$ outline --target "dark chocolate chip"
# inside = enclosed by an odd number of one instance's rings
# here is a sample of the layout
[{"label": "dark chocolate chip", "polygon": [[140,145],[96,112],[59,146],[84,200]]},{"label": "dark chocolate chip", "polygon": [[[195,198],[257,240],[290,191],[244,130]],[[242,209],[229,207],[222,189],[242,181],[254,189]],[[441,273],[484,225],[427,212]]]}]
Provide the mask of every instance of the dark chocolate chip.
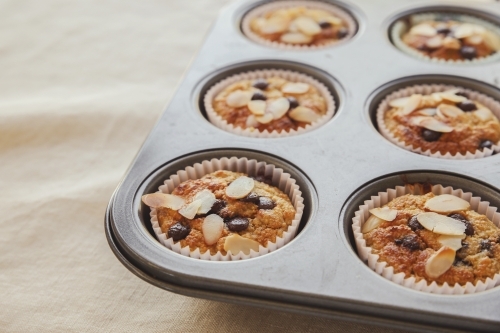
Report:
[{"label": "dark chocolate chip", "polygon": [[257,181],[259,181],[265,183],[269,185],[272,185],[272,178],[268,176],[261,175],[257,175],[257,176],[253,178]]},{"label": "dark chocolate chip", "polygon": [[450,33],[452,31],[448,28],[440,28],[435,31],[438,31],[436,32],[440,34],[444,34],[446,35]]},{"label": "dark chocolate chip", "polygon": [[453,265],[456,266],[469,266],[471,265],[470,262],[464,259],[459,259],[461,258],[456,257],[454,262]]},{"label": "dark chocolate chip", "polygon": [[252,96],[251,100],[263,100],[263,101],[267,100],[267,97],[261,92],[255,92]]},{"label": "dark chocolate chip", "polygon": [[324,29],[331,27],[333,25],[330,22],[326,21],[321,21],[318,23],[321,28]]},{"label": "dark chocolate chip", "polygon": [[174,241],[178,241],[187,237],[191,230],[188,226],[184,226],[184,225],[178,222],[170,227],[168,231],[168,237],[173,239]]},{"label": "dark chocolate chip", "polygon": [[266,197],[259,197],[259,201],[258,208],[266,210],[273,209],[276,205],[270,198]]},{"label": "dark chocolate chip", "polygon": [[464,58],[469,60],[474,58],[477,57],[477,51],[475,47],[469,46],[462,46],[460,49],[460,53],[462,56]]},{"label": "dark chocolate chip", "polygon": [[440,136],[441,138],[442,133],[427,129],[423,128],[421,134],[422,136],[425,141],[432,142],[439,140]]},{"label": "dark chocolate chip", "polygon": [[348,34],[348,29],[344,27],[343,27],[339,29],[337,33],[337,38],[340,39],[341,39],[347,36]]},{"label": "dark chocolate chip", "polygon": [[480,243],[481,251],[490,251],[491,247],[492,244],[491,244],[489,240],[485,239],[481,240]]},{"label": "dark chocolate chip", "polygon": [[456,220],[460,221],[464,223],[466,227],[465,232],[466,235],[471,236],[469,235],[474,235],[474,228],[471,222],[468,221],[465,217],[460,214],[456,213],[454,213],[447,216],[450,217]]},{"label": "dark chocolate chip", "polygon": [[395,240],[396,245],[400,245],[407,248],[411,251],[414,251],[420,249],[420,243],[417,236],[415,235],[407,235],[403,237]]},{"label": "dark chocolate chip", "polygon": [[293,109],[299,106],[299,104],[297,100],[295,99],[297,98],[291,97],[287,97],[287,98],[289,102],[290,106],[289,110]]},{"label": "dark chocolate chip", "polygon": [[484,140],[479,144],[479,148],[482,149],[486,148],[491,149],[492,149],[493,144],[494,143],[489,140]]},{"label": "dark chocolate chip", "polygon": [[206,214],[208,215],[213,214],[219,214],[220,211],[226,206],[226,202],[224,200],[218,199],[217,199],[212,206],[210,211]]},{"label": "dark chocolate chip", "polygon": [[245,197],[241,199],[240,200],[244,202],[249,202],[253,203],[257,205],[259,204],[259,197],[255,192],[251,192]]},{"label": "dark chocolate chip", "polygon": [[254,80],[253,87],[263,90],[264,90],[268,87],[269,83],[265,80],[263,79],[259,79],[255,81]]},{"label": "dark chocolate chip", "polygon": [[235,218],[228,219],[227,222],[225,220],[227,226],[230,231],[235,231],[235,232],[244,230],[248,228],[249,224],[249,220],[248,218],[240,217],[233,217]]},{"label": "dark chocolate chip", "polygon": [[455,95],[460,96],[467,98],[469,98],[468,94],[462,91],[459,91],[455,93]]},{"label": "dark chocolate chip", "polygon": [[475,103],[471,101],[467,100],[467,101],[460,102],[456,104],[456,106],[465,112],[469,112],[472,111],[477,110],[477,107]]},{"label": "dark chocolate chip", "polygon": [[418,222],[417,215],[414,215],[409,219],[407,223],[410,228],[414,231],[421,230],[425,228]]}]

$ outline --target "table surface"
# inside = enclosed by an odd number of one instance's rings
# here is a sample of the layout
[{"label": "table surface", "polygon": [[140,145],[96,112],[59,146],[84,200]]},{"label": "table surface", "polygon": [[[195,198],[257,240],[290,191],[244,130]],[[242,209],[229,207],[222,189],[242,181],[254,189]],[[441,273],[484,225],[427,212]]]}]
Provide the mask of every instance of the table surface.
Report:
[{"label": "table surface", "polygon": [[135,155],[172,95],[218,12],[230,0],[156,0],[132,1],[2,0],[0,4],[0,180],[0,308],[1,332],[284,332],[401,332],[396,330],[329,319],[190,298],[163,291],[140,280],[119,263],[107,245],[103,228],[104,213],[108,201]]}]

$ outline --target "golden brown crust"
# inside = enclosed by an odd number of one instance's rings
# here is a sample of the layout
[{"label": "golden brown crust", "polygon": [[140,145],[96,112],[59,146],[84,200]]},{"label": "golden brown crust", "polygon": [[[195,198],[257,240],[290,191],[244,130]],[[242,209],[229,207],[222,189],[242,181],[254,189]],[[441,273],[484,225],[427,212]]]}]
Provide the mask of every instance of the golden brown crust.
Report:
[{"label": "golden brown crust", "polygon": [[287,195],[275,187],[256,180],[254,181],[255,185],[253,190],[257,195],[270,198],[277,205],[272,209],[259,209],[256,204],[228,197],[224,191],[232,181],[245,174],[223,170],[206,175],[199,179],[186,181],[177,186],[172,193],[185,199],[188,204],[196,194],[204,189],[208,189],[214,193],[216,198],[226,202],[226,206],[217,214],[226,219],[237,217],[246,217],[250,219],[249,227],[242,231],[236,232],[230,231],[225,224],[220,239],[216,244],[206,245],[202,231],[202,226],[205,216],[196,216],[191,220],[184,217],[174,210],[164,207],[157,208],[158,222],[162,231],[167,234],[170,227],[178,222],[191,228],[189,235],[184,239],[179,241],[182,247],[189,246],[191,252],[198,248],[204,254],[208,249],[213,256],[219,251],[225,256],[224,243],[227,236],[236,233],[243,237],[255,240],[265,247],[268,241],[275,242],[277,237],[281,237],[291,224],[295,214],[295,210]]},{"label": "golden brown crust", "polygon": [[[443,246],[436,240],[440,235],[423,228],[412,228],[408,223],[413,216],[429,210],[424,207],[426,201],[435,196],[432,192],[424,195],[405,195],[394,199],[385,206],[398,211],[396,219],[391,222],[384,222],[378,227],[364,234],[366,245],[372,248],[372,253],[380,256],[379,262],[388,262],[388,266],[394,267],[395,273],[404,273],[406,278],[415,277],[417,281],[424,279],[429,282],[435,281],[439,284],[447,283],[451,285],[458,283],[463,286],[468,282],[477,283],[500,272],[500,229],[496,226],[485,216],[471,210],[457,212],[467,219],[473,226],[475,234],[466,236],[462,243],[462,248],[457,251],[454,264],[448,271],[436,278],[432,278],[427,275],[425,270],[427,259]],[[410,246],[406,246],[401,243],[405,239],[411,240]]]}]

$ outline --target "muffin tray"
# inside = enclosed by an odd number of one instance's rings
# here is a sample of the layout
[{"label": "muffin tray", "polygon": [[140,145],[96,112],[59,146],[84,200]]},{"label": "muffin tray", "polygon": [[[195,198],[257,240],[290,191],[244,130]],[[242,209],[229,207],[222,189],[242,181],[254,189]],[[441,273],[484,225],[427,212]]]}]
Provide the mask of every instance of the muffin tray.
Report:
[{"label": "muffin tray", "polygon": [[[462,330],[499,332],[500,287],[469,295],[439,295],[416,291],[396,284],[375,273],[357,257],[351,226],[354,213],[363,201],[390,187],[418,182],[439,183],[468,191],[500,208],[500,154],[473,160],[446,160],[419,155],[402,149],[383,138],[375,126],[375,111],[379,102],[390,92],[414,84],[444,83],[470,88],[500,100],[500,63],[468,65],[438,64],[417,59],[403,53],[390,43],[388,29],[395,20],[409,14],[426,10],[444,10],[469,13],[496,23],[500,23],[500,4],[466,1],[456,4],[449,1],[352,0],[348,2],[329,1],[351,13],[358,23],[358,31],[352,39],[341,45],[310,51],[285,51],[260,45],[248,40],[240,31],[241,19],[248,10],[268,1],[237,1],[224,9],[210,31],[205,42],[184,78],[171,102],[148,137],[111,199],[105,217],[105,229],[109,245],[119,260],[132,272],[146,281],[163,289],[190,296],[332,317],[411,330]],[[149,219],[149,208],[141,204],[141,195],[155,191],[174,172],[204,160],[232,156],[254,159],[276,165],[292,175],[300,186],[306,207],[297,236],[285,246],[268,254],[252,259],[222,262],[201,260],[180,255],[166,248],[156,240]],[[207,120],[202,101],[205,92],[215,83],[232,74],[264,68],[288,69],[311,75],[331,89],[337,109],[333,118],[318,129],[295,136],[262,139],[239,136],[220,130]]]}]

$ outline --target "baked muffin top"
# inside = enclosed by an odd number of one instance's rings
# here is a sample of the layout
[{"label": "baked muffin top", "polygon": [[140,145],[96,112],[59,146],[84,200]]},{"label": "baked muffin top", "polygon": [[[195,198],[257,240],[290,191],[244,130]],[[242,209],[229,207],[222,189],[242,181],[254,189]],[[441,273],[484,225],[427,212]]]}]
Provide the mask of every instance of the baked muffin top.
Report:
[{"label": "baked muffin top", "polygon": [[455,89],[446,91],[433,93],[429,95],[414,94],[410,96],[393,100],[389,102],[390,109],[384,113],[383,121],[389,132],[394,135],[397,139],[414,148],[420,147],[424,151],[429,150],[433,153],[438,152],[442,154],[450,153],[451,155],[460,154],[472,153],[485,148],[490,148],[500,141],[500,125],[499,121],[489,108],[474,100],[468,99],[468,94],[459,89]]},{"label": "baked muffin top", "polygon": [[215,96],[212,105],[215,112],[223,119],[235,127],[255,129],[261,132],[265,130],[271,132],[275,130],[278,132],[296,130],[316,121],[327,112],[327,105],[325,99],[315,86],[302,82],[293,82],[277,76],[264,79],[250,80],[245,79],[234,83],[228,86]]},{"label": "baked muffin top", "polygon": [[500,37],[491,31],[477,24],[459,22],[452,20],[445,20],[439,21],[429,20],[413,26],[402,36],[402,40],[406,45],[431,58],[457,61],[470,60],[487,57],[497,52],[500,48]]},{"label": "baked muffin top", "polygon": [[201,254],[210,251],[211,255],[215,255],[219,250],[224,256],[230,251],[234,255],[241,251],[249,255],[250,249],[259,252],[259,244],[266,248],[268,241],[275,242],[277,237],[281,237],[291,224],[296,212],[288,196],[276,187],[270,185],[271,180],[259,174],[255,179],[248,177],[244,174],[225,170],[221,170],[206,175],[199,179],[186,181],[178,185],[170,194],[156,193],[143,196],[143,200],[149,207],[156,207],[156,215],[161,229],[165,234],[183,247],[189,246],[191,251],[199,249]]},{"label": "baked muffin top", "polygon": [[266,40],[292,45],[322,45],[331,43],[346,38],[349,34],[347,23],[343,20],[332,13],[322,9],[315,9],[302,6],[293,7],[278,9],[263,13],[261,16],[255,17],[250,21],[250,28],[253,33]]},{"label": "baked muffin top", "polygon": [[457,283],[464,286],[468,281],[474,284],[500,272],[500,229],[485,216],[472,210],[468,202],[455,196],[445,194],[436,196],[432,192],[424,195],[414,195],[408,194],[394,199],[382,207],[370,210],[372,214],[362,227],[363,236],[366,241],[366,245],[372,248],[372,253],[380,256],[378,261],[384,262],[393,267],[396,273],[404,273],[406,278],[415,277],[417,281],[424,279],[429,283],[433,281],[439,284],[448,283],[451,287]]}]

